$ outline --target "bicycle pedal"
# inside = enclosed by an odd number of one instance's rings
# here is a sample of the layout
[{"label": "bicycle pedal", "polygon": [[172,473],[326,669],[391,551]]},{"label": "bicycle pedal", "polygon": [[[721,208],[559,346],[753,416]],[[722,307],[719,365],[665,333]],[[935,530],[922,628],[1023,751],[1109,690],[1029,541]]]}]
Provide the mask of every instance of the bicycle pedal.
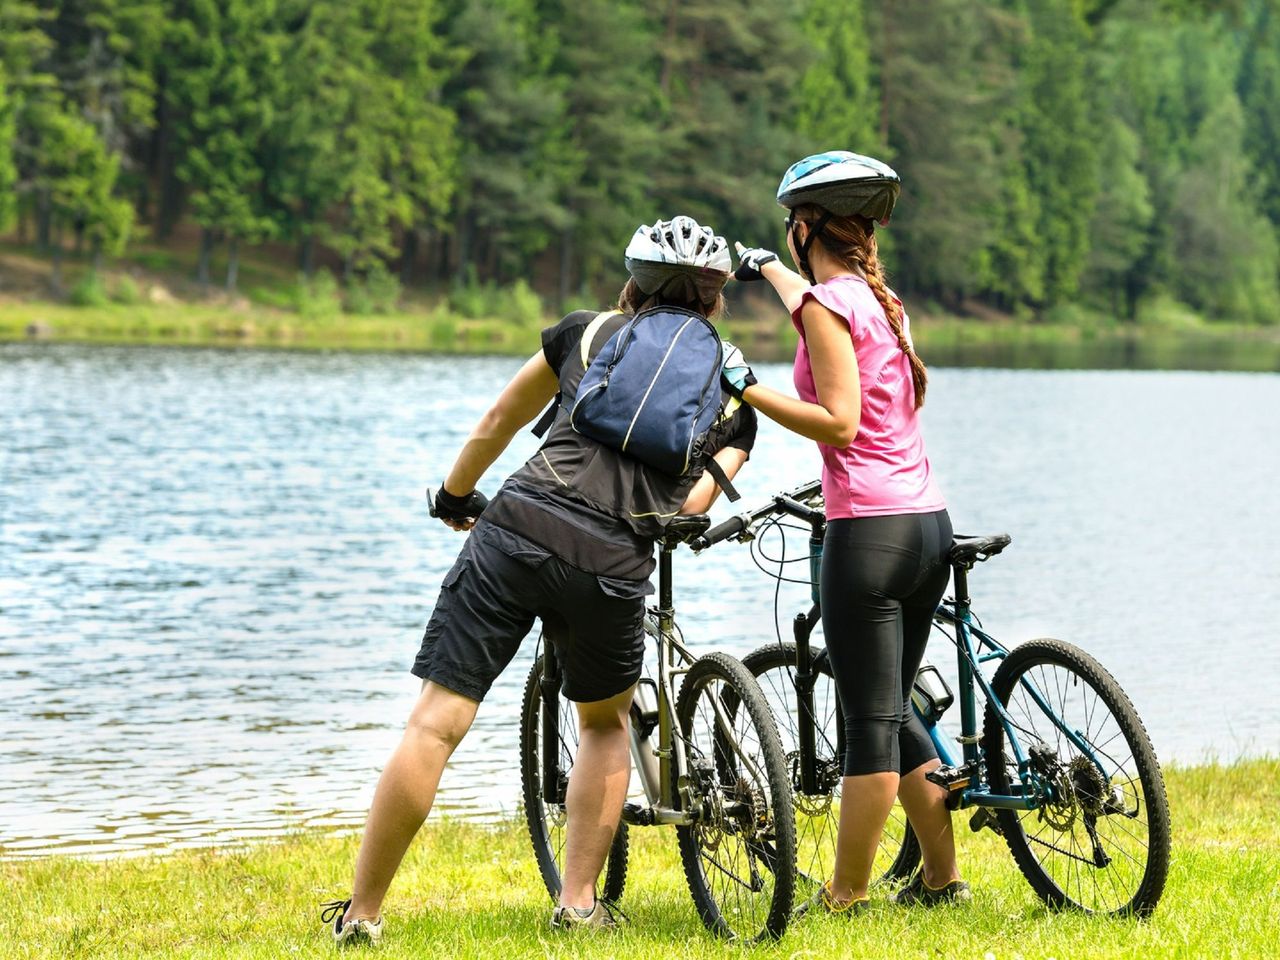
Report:
[{"label": "bicycle pedal", "polygon": [[925,774],[927,780],[951,792],[961,790],[970,786],[972,779],[971,771],[965,766],[941,766],[930,771]]},{"label": "bicycle pedal", "polygon": [[974,832],[978,832],[985,828],[990,829],[998,835],[1002,835],[1002,830],[997,816],[991,809],[984,807],[979,807],[969,820],[970,829]]},{"label": "bicycle pedal", "polygon": [[628,824],[640,826],[650,826],[657,822],[652,808],[643,807],[635,803],[629,802],[624,804],[621,819]]}]

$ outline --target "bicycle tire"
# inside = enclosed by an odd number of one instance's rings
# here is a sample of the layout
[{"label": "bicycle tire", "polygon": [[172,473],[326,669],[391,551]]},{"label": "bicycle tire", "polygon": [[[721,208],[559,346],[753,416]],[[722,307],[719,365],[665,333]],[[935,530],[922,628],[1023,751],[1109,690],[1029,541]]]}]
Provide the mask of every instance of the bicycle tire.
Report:
[{"label": "bicycle tire", "polygon": [[[522,695],[520,738],[520,766],[524,816],[541,878],[553,901],[558,901],[561,889],[566,816],[563,804],[544,804],[542,785],[541,718],[542,707],[541,686],[544,658],[540,655],[531,667]],[[600,895],[601,899],[616,903],[624,894],[629,854],[628,824],[620,822],[607,855]],[[577,723],[571,703],[559,694],[562,775],[567,779],[577,747]]]},{"label": "bicycle tire", "polygon": [[[1156,908],[1166,882],[1170,855],[1170,821],[1163,777],[1147,732],[1126,693],[1096,659],[1073,645],[1053,639],[1037,639],[1013,649],[992,677],[992,689],[1014,723],[1025,751],[1040,742],[1053,752],[1032,760],[1033,769],[1054,785],[1054,801],[1029,811],[997,810],[1000,829],[1018,866],[1038,896],[1053,908],[1076,908],[1090,913],[1147,916]],[[1005,729],[991,704],[985,709],[983,743],[988,779],[994,791],[1005,792],[1017,775],[1016,763],[1005,747]],[[1032,697],[1024,679],[1040,693],[1057,715],[1086,742],[1104,769],[1080,752]]]},{"label": "bicycle tire", "polygon": [[[696,822],[677,827],[679,849],[690,891],[703,923],[716,935],[742,942],[757,942],[781,938],[789,920],[795,892],[795,821],[787,766],[775,723],[757,683],[740,661],[723,654],[712,654],[695,661],[684,678],[676,703],[676,725],[686,749],[688,784],[700,808]],[[726,734],[724,718],[733,724]]]},{"label": "bicycle tire", "polygon": [[[801,901],[833,874],[841,786],[842,716],[828,658],[810,650],[811,668],[819,675],[814,690],[815,735],[820,793],[812,795],[803,794],[799,766],[799,713],[794,683],[797,649],[794,643],[762,645],[741,661],[757,681],[778,724],[790,778],[797,821],[797,868]],[[896,801],[886,823],[872,871],[873,883],[895,883],[908,880],[921,862],[921,847],[900,803]]]}]

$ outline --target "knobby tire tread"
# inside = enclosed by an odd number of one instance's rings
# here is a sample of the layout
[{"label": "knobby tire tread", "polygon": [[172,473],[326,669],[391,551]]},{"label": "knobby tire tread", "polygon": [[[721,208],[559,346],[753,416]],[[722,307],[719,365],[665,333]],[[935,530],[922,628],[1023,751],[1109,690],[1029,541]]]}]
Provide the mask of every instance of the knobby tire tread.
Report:
[{"label": "knobby tire tread", "polygon": [[[528,832],[540,874],[547,890],[553,900],[558,902],[561,888],[561,874],[545,821],[540,815],[541,803],[539,795],[541,757],[539,747],[541,712],[541,681],[544,658],[539,656],[531,667],[522,694],[519,750],[523,809]],[[629,858],[629,841],[627,823],[620,822],[607,856],[600,893],[602,899],[612,902],[618,902],[624,894]]]},{"label": "knobby tire tread", "polygon": [[[1148,828],[1148,855],[1143,877],[1130,902],[1114,910],[1098,912],[1119,915],[1149,916],[1161,897],[1167,877],[1170,854],[1170,818],[1163,778],[1150,738],[1131,701],[1111,674],[1094,657],[1073,645],[1053,638],[1031,640],[1013,649],[996,670],[991,683],[995,693],[1005,707],[1018,679],[1037,664],[1051,664],[1071,670],[1091,686],[1113,717],[1131,751],[1143,792]],[[997,817],[1010,852],[1034,891],[1051,907],[1090,909],[1070,898],[1044,870],[1029,844],[1016,811],[998,810]],[[988,779],[994,790],[1004,790],[1010,783],[1004,752],[1004,729],[996,712],[988,703],[984,713],[983,745]]]},{"label": "knobby tire tread", "polygon": [[772,714],[754,679],[741,662],[725,654],[715,653],[698,659],[687,672],[677,697],[676,710],[677,735],[687,737],[694,718],[693,714],[704,680],[722,679],[733,692],[733,700],[746,710],[759,735],[768,787],[773,803],[773,822],[776,838],[773,854],[776,863],[785,863],[787,868],[780,873],[773,868],[774,890],[769,911],[762,929],[755,931],[736,931],[727,921],[705,881],[696,826],[677,826],[679,847],[688,885],[696,907],[704,923],[713,933],[736,941],[752,943],[776,940],[782,936],[790,919],[795,889],[795,823],[789,776],[781,743]]},{"label": "knobby tire tread", "polygon": [[[775,642],[758,648],[743,658],[742,663],[757,680],[766,672],[793,667],[797,664],[798,651],[795,643],[787,642],[780,644]],[[905,825],[902,841],[890,865],[879,878],[873,878],[873,882],[896,883],[909,880],[920,863],[922,854],[919,842],[909,822],[904,821]],[[818,667],[819,672],[828,677],[832,677],[829,661],[823,657]],[[819,661],[819,654],[810,649],[811,664]],[[795,687],[790,684],[789,689],[793,692]],[[838,737],[830,738],[838,743]],[[834,850],[831,857],[834,863]],[[821,738],[815,737],[815,743]]]}]

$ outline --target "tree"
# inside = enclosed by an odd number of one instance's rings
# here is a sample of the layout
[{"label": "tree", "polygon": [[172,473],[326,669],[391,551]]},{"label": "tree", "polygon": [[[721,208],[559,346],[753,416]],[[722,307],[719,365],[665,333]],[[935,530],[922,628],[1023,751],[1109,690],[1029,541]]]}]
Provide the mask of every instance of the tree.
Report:
[{"label": "tree", "polygon": [[1253,179],[1248,158],[1243,148],[1245,121],[1242,107],[1234,94],[1228,94],[1205,118],[1192,144],[1190,162],[1177,184],[1171,216],[1173,247],[1180,268],[1175,276],[1175,288],[1184,301],[1204,310],[1211,320],[1275,323],[1280,315],[1280,289],[1277,284],[1280,250],[1274,225],[1258,211],[1251,187]]},{"label": "tree", "polygon": [[1096,120],[1093,115],[1090,82],[1091,67],[1084,25],[1072,10],[1073,0],[1030,0],[1027,4],[1032,33],[1019,76],[1026,97],[1022,112],[1023,148],[1028,188],[1037,199],[1038,219],[1036,226],[1037,246],[1043,269],[1045,302],[1058,303],[1074,295],[1089,252],[1088,228],[1097,191]]},{"label": "tree", "polygon": [[1000,170],[996,147],[998,129],[992,122],[1006,115],[1012,100],[1013,78],[1001,38],[1012,22],[996,10],[979,8],[962,0],[882,2],[875,23],[878,48],[885,52],[880,71],[881,123],[904,186],[894,219],[895,264],[902,288],[934,293],[953,307],[981,288],[986,265],[985,253],[999,228]]},{"label": "tree", "polygon": [[7,230],[15,221],[17,208],[15,189],[17,184],[18,172],[13,153],[13,143],[16,135],[15,112],[13,99],[6,89],[6,78],[3,64],[0,62],[0,231]]},{"label": "tree", "polygon": [[1275,0],[1252,0],[1243,39],[1244,48],[1238,82],[1238,89],[1246,119],[1245,144],[1260,182],[1260,204],[1274,226],[1280,227],[1280,3]]},{"label": "tree", "polygon": [[1088,276],[1090,289],[1109,297],[1114,314],[1125,319],[1134,319],[1138,303],[1128,298],[1128,286],[1124,279],[1131,274],[1147,246],[1154,210],[1147,181],[1140,168],[1141,146],[1138,137],[1122,118],[1110,113],[1105,119],[1098,138],[1100,190],[1089,231],[1091,241]]},{"label": "tree", "polygon": [[553,77],[554,37],[542,29],[535,0],[458,0],[447,17],[448,41],[462,60],[444,86],[444,103],[456,113],[460,143],[457,185],[446,259],[454,276],[500,281],[527,272],[529,260],[570,223],[562,200],[562,188],[569,170],[563,82]]},{"label": "tree", "polygon": [[579,290],[587,285],[588,278],[619,275],[619,253],[639,222],[657,216],[645,203],[654,168],[665,162],[662,142],[654,118],[659,104],[655,60],[636,51],[652,51],[656,29],[640,2],[603,0],[548,3],[544,14],[558,24],[550,73],[557,78],[564,105],[563,145],[559,149],[560,205],[566,213],[559,234],[558,301],[563,304],[578,278]]},{"label": "tree", "polygon": [[197,277],[207,284],[210,256],[216,236],[224,236],[230,242],[226,286],[233,291],[237,283],[239,242],[257,242],[275,234],[278,226],[265,187],[264,161],[268,134],[275,123],[280,103],[282,37],[278,27],[274,0],[185,0],[177,5],[166,40],[166,55],[171,65],[166,93],[170,103],[178,148],[178,177],[190,188],[194,219],[204,229]]},{"label": "tree", "polygon": [[834,149],[847,149],[867,154],[880,154],[878,105],[872,80],[873,66],[865,13],[862,0],[808,0],[803,9],[800,28],[805,51],[805,67],[794,89],[794,112],[792,124],[800,140],[801,152],[808,153]]},{"label": "tree", "polygon": [[654,168],[651,196],[665,211],[689,213],[728,237],[754,245],[781,240],[780,215],[773,197],[784,169],[798,158],[800,149],[791,122],[792,99],[786,93],[806,55],[791,6],[778,0],[731,6],[709,0],[668,0],[660,12],[661,32],[658,39],[660,107],[658,121],[662,144],[662,162]]}]

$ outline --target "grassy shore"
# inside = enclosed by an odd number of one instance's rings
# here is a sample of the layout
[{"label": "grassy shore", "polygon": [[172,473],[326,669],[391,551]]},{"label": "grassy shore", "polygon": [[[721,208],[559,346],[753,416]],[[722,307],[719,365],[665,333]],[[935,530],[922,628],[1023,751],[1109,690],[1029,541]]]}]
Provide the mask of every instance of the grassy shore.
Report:
[{"label": "grassy shore", "polygon": [[[538,348],[540,328],[557,320],[529,289],[481,287],[443,295],[408,289],[362,314],[351,296],[330,283],[328,295],[302,284],[288,265],[260,256],[244,261],[240,294],[229,296],[190,280],[192,248],[146,248],[94,275],[84,259],[70,259],[63,267],[64,298],[50,299],[50,261],[27,248],[0,240],[0,341],[432,353],[528,356]],[[1209,323],[1172,301],[1145,303],[1134,323],[1123,323],[1083,308],[1059,309],[1040,319],[1019,319],[988,311],[981,317],[956,317],[926,303],[913,304],[913,338],[930,365],[1050,368],[1112,368],[1280,371],[1280,324],[1267,327]],[[730,287],[730,314],[717,325],[755,361],[788,361],[794,353],[796,333],[777,303],[757,285],[750,290]],[[75,293],[92,279],[92,298]]]},{"label": "grassy shore", "polygon": [[[618,934],[567,938],[550,935],[546,925],[550,908],[520,824],[489,828],[463,822],[433,821],[414,844],[386,904],[387,932],[378,957],[445,957],[716,958],[725,956],[898,958],[1045,958],[1274,957],[1276,928],[1280,928],[1280,759],[1167,771],[1174,825],[1173,862],[1165,895],[1155,915],[1146,922],[1050,912],[1034,897],[998,837],[970,834],[958,818],[962,863],[975,889],[975,901],[964,909],[907,910],[879,901],[868,915],[853,919],[820,917],[796,922],[781,943],[744,950],[711,939],[698,921],[684,883],[671,830],[634,830],[632,865],[623,907],[632,922]],[[0,863],[8,903],[0,915],[0,957],[95,957],[216,958],[327,957],[335,952],[318,920],[318,901],[342,895],[348,885],[358,838],[314,833],[234,850],[187,851],[153,858],[91,862],[62,859]]]}]

